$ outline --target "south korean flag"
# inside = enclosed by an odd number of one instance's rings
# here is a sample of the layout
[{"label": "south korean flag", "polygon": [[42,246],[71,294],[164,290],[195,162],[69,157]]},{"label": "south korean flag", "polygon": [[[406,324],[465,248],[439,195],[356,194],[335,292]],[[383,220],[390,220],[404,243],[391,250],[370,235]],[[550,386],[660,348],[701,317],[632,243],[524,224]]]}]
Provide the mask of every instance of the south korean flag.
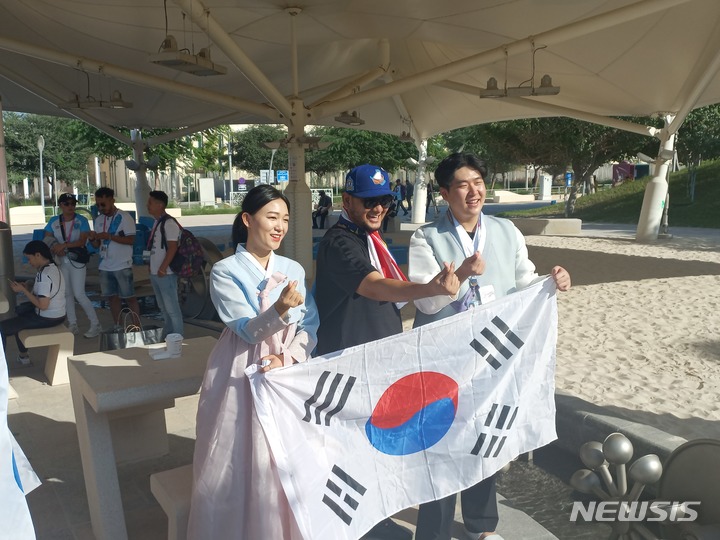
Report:
[{"label": "south korean flag", "polygon": [[255,407],[272,451],[284,489],[304,538],[357,539],[382,519],[408,507],[456,493],[488,477],[522,453],[541,447],[555,439],[554,376],[557,312],[554,282],[549,278],[517,293],[412,331],[260,375],[254,366],[248,368]]}]

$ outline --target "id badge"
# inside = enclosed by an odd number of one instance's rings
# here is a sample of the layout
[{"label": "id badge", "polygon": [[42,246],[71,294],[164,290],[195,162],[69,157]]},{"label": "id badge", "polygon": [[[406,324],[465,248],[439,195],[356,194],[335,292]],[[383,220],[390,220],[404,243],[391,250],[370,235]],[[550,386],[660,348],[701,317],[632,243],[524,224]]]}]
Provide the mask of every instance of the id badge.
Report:
[{"label": "id badge", "polygon": [[99,253],[101,258],[105,258],[107,254],[108,246],[106,242],[102,242],[100,246],[100,251]]},{"label": "id badge", "polygon": [[496,299],[493,285],[484,285],[479,288],[479,294],[481,302],[483,305],[493,301]]}]

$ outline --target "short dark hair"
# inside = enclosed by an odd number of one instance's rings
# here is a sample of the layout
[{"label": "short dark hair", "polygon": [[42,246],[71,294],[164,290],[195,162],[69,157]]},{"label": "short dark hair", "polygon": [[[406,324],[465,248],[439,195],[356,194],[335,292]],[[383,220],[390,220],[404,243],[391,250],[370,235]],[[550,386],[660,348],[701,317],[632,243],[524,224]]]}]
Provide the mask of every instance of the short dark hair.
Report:
[{"label": "short dark hair", "polygon": [[150,191],[149,196],[163,203],[164,206],[166,207],[168,203],[168,195],[163,191],[155,190],[157,191]]},{"label": "short dark hair", "polygon": [[23,255],[34,255],[39,253],[41,255],[46,259],[51,262],[54,260],[52,254],[48,245],[44,242],[40,240],[33,240],[26,244],[23,250]]},{"label": "short dark hair", "polygon": [[442,188],[449,189],[451,183],[454,177],[455,172],[460,168],[467,167],[478,172],[484,180],[487,175],[487,166],[485,162],[474,154],[468,153],[453,153],[442,160],[435,170],[435,178],[438,184]]},{"label": "short dark hair", "polygon": [[114,198],[114,194],[115,194],[114,190],[108,187],[102,187],[98,189],[97,189],[95,193],[96,198],[97,197],[104,198]]},{"label": "short dark hair", "polygon": [[255,187],[249,191],[243,200],[241,210],[237,215],[233,223],[232,232],[232,242],[235,249],[239,243],[247,243],[248,231],[242,219],[242,214],[247,213],[253,215],[270,202],[277,199],[282,199],[286,204],[290,213],[290,203],[287,197],[281,192],[270,185],[263,184]]}]

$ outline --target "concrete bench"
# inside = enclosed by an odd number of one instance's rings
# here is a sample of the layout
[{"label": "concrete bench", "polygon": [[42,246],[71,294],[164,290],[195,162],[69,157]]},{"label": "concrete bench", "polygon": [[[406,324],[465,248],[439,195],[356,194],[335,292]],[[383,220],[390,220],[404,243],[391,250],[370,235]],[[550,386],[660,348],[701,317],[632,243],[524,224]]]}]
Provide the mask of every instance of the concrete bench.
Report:
[{"label": "concrete bench", "polygon": [[69,382],[67,359],[74,353],[74,335],[63,324],[48,328],[21,330],[18,335],[27,349],[46,346],[48,349],[44,371],[50,385],[65,384]]},{"label": "concrete bench", "polygon": [[168,517],[168,540],[185,540],[187,533],[193,477],[192,463],[181,467],[152,474],[150,478],[151,491]]},{"label": "concrete bench", "polygon": [[524,235],[577,235],[581,233],[582,220],[575,218],[509,218]]},{"label": "concrete bench", "polygon": [[43,207],[39,205],[32,205],[28,206],[18,206],[10,208],[10,222],[12,226],[23,225],[45,225],[46,221]]}]

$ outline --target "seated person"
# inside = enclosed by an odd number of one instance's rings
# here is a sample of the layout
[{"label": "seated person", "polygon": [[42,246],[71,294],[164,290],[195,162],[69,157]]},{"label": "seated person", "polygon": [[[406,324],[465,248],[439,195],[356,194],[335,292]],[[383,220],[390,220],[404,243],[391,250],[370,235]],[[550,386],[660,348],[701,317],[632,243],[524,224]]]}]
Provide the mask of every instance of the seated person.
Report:
[{"label": "seated person", "polygon": [[[332,206],[332,199],[328,196],[324,190],[320,190],[319,195],[320,195],[318,203],[315,205],[315,209],[312,214],[313,225],[312,229],[318,229],[316,228],[325,229],[325,220]],[[320,219],[320,225],[318,228],[317,220],[318,216]]]},{"label": "seated person", "polygon": [[30,302],[19,305],[16,310],[17,316],[0,322],[0,332],[4,349],[7,336],[15,335],[16,340],[19,351],[17,362],[20,366],[27,366],[31,365],[27,349],[23,344],[18,335],[21,330],[53,327],[64,322],[66,315],[65,285],[59,269],[55,264],[49,247],[42,241],[36,240],[28,243],[23,251],[31,266],[37,270],[34,282],[29,281],[24,284],[10,280],[10,286],[14,292],[24,294]]}]

